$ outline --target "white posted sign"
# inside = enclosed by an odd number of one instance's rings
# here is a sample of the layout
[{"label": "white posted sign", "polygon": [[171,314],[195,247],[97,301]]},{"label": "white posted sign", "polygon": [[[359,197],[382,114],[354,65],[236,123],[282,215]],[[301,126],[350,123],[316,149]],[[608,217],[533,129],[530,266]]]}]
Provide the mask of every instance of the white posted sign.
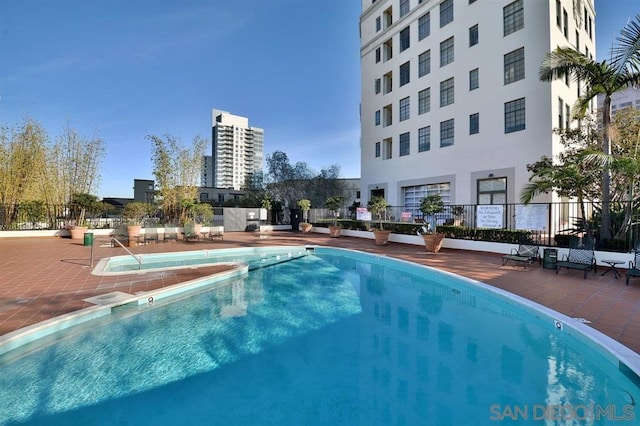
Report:
[{"label": "white posted sign", "polygon": [[548,229],[548,204],[532,204],[530,205],[516,205],[515,213],[516,217],[516,229],[523,230],[534,230],[543,231]]},{"label": "white posted sign", "polygon": [[478,205],[476,213],[477,228],[483,228],[500,229],[504,228],[504,205]]}]

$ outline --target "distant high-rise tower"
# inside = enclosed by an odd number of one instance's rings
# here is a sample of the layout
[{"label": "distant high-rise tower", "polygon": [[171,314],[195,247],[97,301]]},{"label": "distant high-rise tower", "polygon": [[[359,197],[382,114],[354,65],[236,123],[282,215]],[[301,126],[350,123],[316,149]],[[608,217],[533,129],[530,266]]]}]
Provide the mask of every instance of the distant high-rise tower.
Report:
[{"label": "distant high-rise tower", "polygon": [[264,139],[264,129],[248,126],[248,118],[237,116],[221,110],[213,110],[212,119],[212,135],[213,145],[212,149],[213,181],[213,186],[217,188],[232,188],[236,190],[242,189],[246,179],[250,174],[263,171]]}]

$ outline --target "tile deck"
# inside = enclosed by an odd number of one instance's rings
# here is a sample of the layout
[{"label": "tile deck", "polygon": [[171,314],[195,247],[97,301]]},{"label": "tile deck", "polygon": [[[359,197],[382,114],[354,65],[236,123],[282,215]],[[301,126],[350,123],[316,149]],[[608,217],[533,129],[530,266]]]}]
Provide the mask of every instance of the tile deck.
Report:
[{"label": "tile deck", "polygon": [[[134,254],[221,248],[276,245],[317,245],[341,247],[386,255],[430,266],[472,278],[519,295],[575,318],[585,318],[593,327],[640,354],[640,279],[633,280],[629,286],[625,286],[624,269],[621,278],[616,279],[611,272],[602,277],[603,268],[584,279],[582,271],[562,269],[558,274],[537,264],[524,268],[516,263],[502,266],[502,254],[443,249],[438,253],[426,253],[422,246],[394,243],[379,247],[371,240],[350,237],[330,238],[325,234],[305,234],[287,231],[274,231],[269,238],[258,238],[249,232],[225,233],[224,239],[211,242],[161,242],[130,248]],[[27,238],[0,238],[0,335],[38,322],[93,305],[84,299],[118,291],[132,294],[156,289],[224,270],[222,266],[119,276],[95,276],[91,274],[90,248],[84,246],[82,241],[50,237],[31,237]],[[94,265],[102,258],[126,254],[122,248],[107,247],[107,237],[96,236],[94,248]]]}]

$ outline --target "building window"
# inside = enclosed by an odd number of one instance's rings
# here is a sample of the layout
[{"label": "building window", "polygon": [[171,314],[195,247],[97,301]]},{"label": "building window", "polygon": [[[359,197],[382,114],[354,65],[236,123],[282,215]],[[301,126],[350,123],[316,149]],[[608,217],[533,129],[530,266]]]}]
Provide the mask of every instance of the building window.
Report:
[{"label": "building window", "polygon": [[445,147],[450,146],[454,144],[454,119],[450,119],[440,123],[440,147]]},{"label": "building window", "polygon": [[426,88],[428,89],[421,90],[418,94],[418,115],[430,112],[430,88]]},{"label": "building window", "polygon": [[449,182],[442,182],[444,183],[439,183],[405,187],[402,188],[403,198],[403,204],[405,207],[405,211],[411,211],[415,217],[422,217],[422,214],[419,209],[421,201],[424,197],[431,195],[439,195],[445,205],[450,204],[450,193],[451,191]]},{"label": "building window", "polygon": [[375,158],[379,158],[381,155],[381,142],[376,142],[375,145]]},{"label": "building window", "polygon": [[448,79],[441,82],[440,85],[440,108],[454,103],[454,77]]},{"label": "building window", "polygon": [[428,11],[425,15],[421,16],[418,20],[418,29],[419,41],[422,40],[430,35],[430,14]]},{"label": "building window", "polygon": [[567,38],[568,40],[569,27],[568,14],[566,10],[566,9],[563,8],[563,33],[566,39]]},{"label": "building window", "polygon": [[525,129],[525,98],[521,98],[513,101],[507,102],[504,105],[505,110],[504,114],[505,122],[505,133],[509,133],[519,131]]},{"label": "building window", "polygon": [[400,66],[400,79],[399,86],[404,86],[404,85],[409,83],[410,81],[410,62],[406,62]]},{"label": "building window", "polygon": [[562,10],[561,6],[561,2],[560,0],[556,0],[556,24],[558,28],[561,28],[562,24],[561,17],[561,10]]},{"label": "building window", "polygon": [[418,130],[418,152],[424,152],[430,150],[430,126],[426,126]]},{"label": "building window", "polygon": [[409,0],[400,0],[399,9],[399,16],[402,17],[409,13],[410,8],[410,4]]},{"label": "building window", "polygon": [[387,160],[392,158],[392,153],[393,145],[392,140],[393,139],[389,138],[383,141],[384,145],[383,148],[384,150],[383,155],[383,159]]},{"label": "building window", "polygon": [[445,0],[440,3],[440,28],[444,27],[444,26],[453,21],[454,17],[453,0]]},{"label": "building window", "polygon": [[477,181],[477,191],[478,197],[477,204],[505,204],[507,201],[507,182],[505,177],[500,178],[482,179]]},{"label": "building window", "polygon": [[379,63],[381,60],[381,49],[379,46],[375,51],[375,63]]},{"label": "building window", "polygon": [[378,110],[376,111],[375,112],[375,125],[377,126],[381,124],[381,112],[382,111]]},{"label": "building window", "polygon": [[454,37],[450,37],[450,38],[440,43],[440,68],[454,61]]},{"label": "building window", "polygon": [[379,94],[381,91],[381,80],[380,78],[376,78],[374,88],[375,94]]},{"label": "building window", "polygon": [[504,84],[506,85],[525,78],[524,47],[523,47],[511,52],[504,55]]},{"label": "building window", "polygon": [[401,52],[409,48],[410,46],[410,29],[411,28],[407,27],[400,31],[399,37],[400,43],[400,44],[399,48]]},{"label": "building window", "polygon": [[383,91],[384,94],[387,94],[391,92],[393,87],[393,78],[392,73],[391,71],[386,74],[383,77],[384,80]]},{"label": "building window", "polygon": [[524,28],[524,19],[523,0],[516,0],[503,8],[503,25],[504,37],[519,30]]},{"label": "building window", "polygon": [[565,127],[566,129],[570,129],[571,113],[570,109],[570,105],[568,104],[569,103],[565,104]]},{"label": "building window", "polygon": [[399,137],[399,156],[405,156],[410,154],[410,134],[411,133],[407,132],[402,134]]},{"label": "building window", "polygon": [[383,13],[383,19],[384,27],[385,29],[390,27],[393,23],[393,11],[392,7],[387,8]]},{"label": "building window", "polygon": [[470,91],[479,88],[479,69],[477,68],[475,69],[470,71],[469,74],[469,89]]},{"label": "building window", "polygon": [[479,33],[478,24],[475,25],[469,28],[469,46],[471,47],[479,43]]},{"label": "building window", "polygon": [[564,107],[564,103],[562,99],[558,97],[558,128],[561,129],[563,128],[564,119],[563,117]]},{"label": "building window", "polygon": [[410,97],[402,98],[399,102],[399,121],[404,121],[410,118]]},{"label": "building window", "polygon": [[427,50],[427,51],[420,54],[418,58],[419,62],[419,70],[418,68],[419,77],[422,77],[430,73],[431,69],[430,64],[430,50]]},{"label": "building window", "polygon": [[388,105],[383,108],[383,127],[391,126],[392,124],[392,105]]},{"label": "building window", "polygon": [[479,113],[474,113],[476,114],[471,114],[469,117],[469,131],[470,135],[479,133]]},{"label": "building window", "polygon": [[375,24],[376,26],[376,32],[379,32],[381,29],[381,17],[379,16],[377,17],[376,18]]},{"label": "building window", "polygon": [[384,61],[388,61],[388,60],[392,59],[393,55],[393,41],[394,40],[390,39],[383,43],[384,57]]}]

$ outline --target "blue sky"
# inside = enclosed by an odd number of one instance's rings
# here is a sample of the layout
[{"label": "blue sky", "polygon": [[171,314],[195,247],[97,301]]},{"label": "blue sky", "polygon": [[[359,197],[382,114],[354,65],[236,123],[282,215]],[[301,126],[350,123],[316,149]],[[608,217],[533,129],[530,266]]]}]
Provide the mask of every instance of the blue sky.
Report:
[{"label": "blue sky", "polygon": [[[99,133],[107,147],[98,196],[132,197],[133,178],[152,179],[151,146],[145,136],[171,134],[188,143],[197,135],[211,139],[211,109],[220,109],[249,118],[250,125],[265,128],[265,152],[284,151],[292,162],[303,161],[316,171],[338,163],[345,178],[360,176],[359,137],[360,66],[358,25],[361,5],[360,0],[232,0],[107,0],[3,0],[0,9],[0,126],[17,126],[27,115],[41,123],[52,137],[60,133],[67,122],[87,136]],[[629,18],[640,12],[637,0],[596,0],[597,59],[607,58],[609,46]]]}]

